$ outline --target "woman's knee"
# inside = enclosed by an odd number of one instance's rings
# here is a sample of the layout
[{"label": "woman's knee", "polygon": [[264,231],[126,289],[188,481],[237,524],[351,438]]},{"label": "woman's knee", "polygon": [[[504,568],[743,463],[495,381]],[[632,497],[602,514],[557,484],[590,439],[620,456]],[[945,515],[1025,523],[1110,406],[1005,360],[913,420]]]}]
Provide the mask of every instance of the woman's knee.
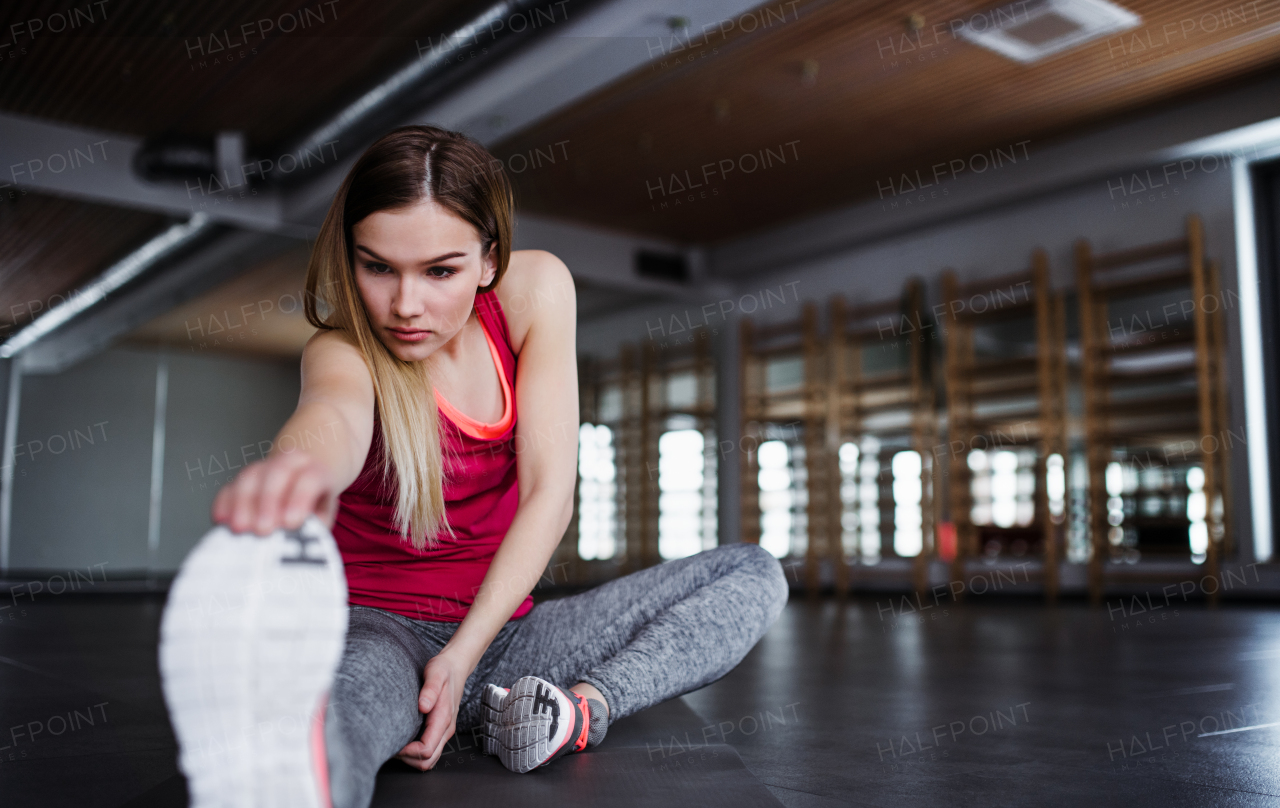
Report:
[{"label": "woman's knee", "polygon": [[376,612],[358,612],[353,610],[350,617],[344,650],[331,688],[330,701],[332,707],[340,712],[365,714],[372,710],[393,712],[408,709],[415,713],[423,668],[434,652],[402,624]]},{"label": "woman's knee", "polygon": [[757,544],[744,542],[742,543],[722,546],[718,549],[727,550],[732,556],[737,571],[747,579],[746,587],[755,600],[764,604],[769,625],[773,622],[781,612],[789,597],[789,588],[785,574],[780,562],[769,551]]}]

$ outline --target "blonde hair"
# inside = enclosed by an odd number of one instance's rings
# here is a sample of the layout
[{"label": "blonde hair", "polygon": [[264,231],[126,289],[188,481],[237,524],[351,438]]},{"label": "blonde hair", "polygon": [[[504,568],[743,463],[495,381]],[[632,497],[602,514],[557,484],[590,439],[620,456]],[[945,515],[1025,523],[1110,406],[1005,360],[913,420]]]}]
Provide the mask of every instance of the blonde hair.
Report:
[{"label": "blonde hair", "polygon": [[439,532],[454,535],[446,515],[443,490],[446,469],[441,446],[439,416],[427,368],[422,361],[403,361],[392,353],[375,334],[355,280],[351,228],[373,212],[406,208],[429,198],[474,226],[480,235],[482,259],[494,251],[498,269],[492,282],[478,291],[491,291],[503,276],[509,262],[514,211],[513,193],[500,161],[465,135],[431,126],[410,126],[396,129],[373,144],[352,167],[335,196],[314,245],[308,268],[305,308],[307,320],[318,329],[337,330],[361,351],[371,374],[382,439],[382,478],[385,485],[395,476],[397,491],[394,519],[396,530],[418,550],[434,546]]}]

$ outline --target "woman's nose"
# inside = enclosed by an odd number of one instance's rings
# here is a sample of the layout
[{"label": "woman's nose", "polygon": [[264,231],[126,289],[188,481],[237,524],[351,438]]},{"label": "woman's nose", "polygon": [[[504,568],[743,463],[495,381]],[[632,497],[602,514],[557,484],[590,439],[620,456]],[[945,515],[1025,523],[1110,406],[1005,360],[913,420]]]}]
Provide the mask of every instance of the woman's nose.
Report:
[{"label": "woman's nose", "polygon": [[421,315],[425,310],[425,299],[420,288],[414,282],[411,278],[407,277],[401,279],[395,295],[392,301],[392,311],[397,317],[408,319]]}]

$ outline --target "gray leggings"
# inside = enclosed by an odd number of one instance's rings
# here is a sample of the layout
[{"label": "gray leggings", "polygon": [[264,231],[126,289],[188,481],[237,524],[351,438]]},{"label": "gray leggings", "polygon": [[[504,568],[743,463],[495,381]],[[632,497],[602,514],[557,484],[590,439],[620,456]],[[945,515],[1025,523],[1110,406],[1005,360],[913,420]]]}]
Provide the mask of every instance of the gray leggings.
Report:
[{"label": "gray leggings", "polygon": [[[506,622],[466,682],[456,727],[459,743],[474,744],[472,731],[482,725],[479,694],[487,682],[508,688],[522,676],[535,675],[566,688],[583,681],[596,687],[608,702],[610,722],[717,681],[740,662],[779,615],[788,598],[787,583],[779,562],[756,544],[732,544],[657,565],[572,596],[540,603],[522,618]],[[375,608],[351,606],[345,652],[331,692],[325,727],[333,808],[365,808],[371,800],[379,767],[424,731],[424,717],[416,708],[425,664],[448,642],[460,623],[416,620]]]}]

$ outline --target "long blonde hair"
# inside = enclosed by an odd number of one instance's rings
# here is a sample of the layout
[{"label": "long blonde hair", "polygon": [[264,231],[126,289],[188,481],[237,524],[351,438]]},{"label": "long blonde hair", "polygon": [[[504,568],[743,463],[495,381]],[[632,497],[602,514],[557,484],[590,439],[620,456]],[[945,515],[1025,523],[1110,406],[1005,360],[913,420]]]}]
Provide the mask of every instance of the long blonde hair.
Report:
[{"label": "long blonde hair", "polygon": [[454,535],[446,516],[443,492],[445,474],[437,408],[425,362],[400,360],[376,337],[355,281],[351,236],[353,226],[374,212],[406,208],[429,198],[474,226],[480,236],[482,259],[494,250],[498,269],[492,282],[478,291],[493,290],[506,271],[510,254],[514,212],[512,189],[500,161],[466,135],[430,126],[405,126],[392,131],[373,144],[353,166],[333,199],[314,246],[307,271],[305,313],[310,324],[322,330],[338,330],[362,352],[372,377],[383,445],[382,466],[384,486],[394,476],[399,484],[394,518],[397,530],[419,550],[433,546],[440,531]]}]

